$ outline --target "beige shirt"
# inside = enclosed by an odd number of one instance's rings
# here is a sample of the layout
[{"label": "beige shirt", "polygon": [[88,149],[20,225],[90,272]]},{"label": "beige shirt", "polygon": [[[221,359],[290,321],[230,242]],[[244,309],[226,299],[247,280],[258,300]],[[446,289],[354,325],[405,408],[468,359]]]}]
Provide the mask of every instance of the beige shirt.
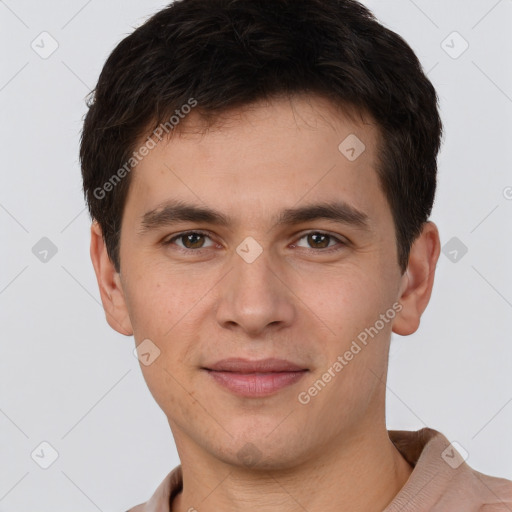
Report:
[{"label": "beige shirt", "polygon": [[[418,431],[388,431],[391,440],[402,455],[414,468],[406,483],[383,512],[512,512],[512,481],[485,475],[474,470],[465,463],[460,453],[452,447],[446,437],[439,432],[429,428],[424,428]],[[165,478],[148,501],[129,510],[128,512],[171,512],[172,498],[182,490],[182,477],[181,466],[177,466]]]}]

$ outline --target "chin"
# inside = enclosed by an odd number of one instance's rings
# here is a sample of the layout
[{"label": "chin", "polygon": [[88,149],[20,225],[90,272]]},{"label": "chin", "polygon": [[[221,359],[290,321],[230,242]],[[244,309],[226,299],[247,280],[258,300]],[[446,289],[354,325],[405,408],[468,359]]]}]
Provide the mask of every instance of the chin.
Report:
[{"label": "chin", "polygon": [[225,446],[221,453],[214,455],[227,464],[252,471],[282,471],[291,469],[308,459],[308,451],[300,434],[294,438],[285,429],[278,436],[277,431],[272,432],[276,427],[275,422],[271,428],[258,432],[251,430],[250,434],[239,430],[236,439],[229,439],[229,445]]}]

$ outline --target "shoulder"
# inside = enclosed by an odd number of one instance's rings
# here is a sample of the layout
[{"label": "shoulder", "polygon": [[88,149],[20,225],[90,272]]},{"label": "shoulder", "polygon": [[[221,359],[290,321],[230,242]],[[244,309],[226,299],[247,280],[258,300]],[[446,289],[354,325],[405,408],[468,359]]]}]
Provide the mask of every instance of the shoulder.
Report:
[{"label": "shoulder", "polygon": [[[478,512],[509,512],[512,508],[512,481],[507,479],[487,475],[470,468],[472,476],[472,485],[473,489],[472,493],[475,499],[481,506]],[[465,485],[460,482],[461,487],[468,487],[471,483]]]},{"label": "shoulder", "polygon": [[125,512],[170,512],[170,503],[173,497],[182,490],[182,479],[181,464],[169,472],[158,486],[153,494],[147,502],[137,505]]},{"label": "shoulder", "polygon": [[143,512],[145,511],[146,503],[143,503],[131,508],[127,511],[125,512]]},{"label": "shoulder", "polygon": [[512,508],[512,481],[480,473],[466,463],[466,458],[457,449],[457,444],[451,442],[441,433],[431,428],[425,428],[418,431],[389,431],[389,437],[401,454],[414,468],[407,482],[385,512],[394,512],[399,510],[402,512],[430,510],[440,512],[462,509],[466,512],[510,512]]}]

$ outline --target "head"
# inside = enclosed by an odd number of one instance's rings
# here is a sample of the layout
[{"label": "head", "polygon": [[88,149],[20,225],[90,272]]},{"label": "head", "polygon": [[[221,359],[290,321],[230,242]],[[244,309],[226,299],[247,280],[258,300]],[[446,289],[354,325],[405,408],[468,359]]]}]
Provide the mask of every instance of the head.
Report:
[{"label": "head", "polygon": [[[365,7],[351,0],[180,0],[158,13],[117,45],[103,68],[85,120],[80,152],[85,195],[93,221],[91,253],[108,322],[115,330],[135,337],[137,345],[148,339],[156,359],[142,369],[151,392],[167,416],[178,442],[231,463],[239,460],[245,446],[257,446],[261,465],[286,464],[313,456],[343,433],[346,440],[384,416],[384,385],[391,332],[406,335],[415,331],[430,297],[439,249],[438,231],[428,219],[434,200],[438,151],[442,132],[435,91],[410,47],[398,35],[380,25]],[[305,370],[299,381],[269,396],[244,398],[212,382],[208,368],[226,357],[287,359]],[[276,414],[284,417],[290,408],[290,416],[277,428]]]}]

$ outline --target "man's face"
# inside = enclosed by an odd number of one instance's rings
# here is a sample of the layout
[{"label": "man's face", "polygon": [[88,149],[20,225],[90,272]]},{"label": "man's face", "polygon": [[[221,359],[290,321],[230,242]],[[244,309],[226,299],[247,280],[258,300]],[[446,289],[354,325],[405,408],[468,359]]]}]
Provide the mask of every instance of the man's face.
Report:
[{"label": "man's face", "polygon": [[[370,432],[384,416],[384,380],[394,309],[403,283],[397,261],[396,238],[391,211],[379,183],[376,170],[377,130],[373,124],[355,124],[319,97],[297,98],[292,101],[280,100],[237,113],[204,133],[193,132],[202,125],[192,112],[186,120],[186,133],[176,135],[169,141],[159,143],[134,170],[123,218],[120,247],[121,272],[120,282],[137,345],[147,339],[161,352],[151,365],[140,365],[149,389],[168,418],[179,452],[197,452],[234,464],[258,464],[264,467],[286,467],[317,456],[322,450]],[[164,205],[179,203],[214,210],[226,218],[226,225],[209,218],[155,222]],[[234,363],[223,371],[211,372],[217,362],[232,358],[253,362],[271,358],[288,361],[304,371],[262,371],[249,375]],[[333,203],[344,204],[364,215],[341,218],[279,216],[285,211]],[[365,144],[365,150],[355,159],[362,146],[355,146],[355,136]],[[352,348],[352,358],[343,355]]]}]

